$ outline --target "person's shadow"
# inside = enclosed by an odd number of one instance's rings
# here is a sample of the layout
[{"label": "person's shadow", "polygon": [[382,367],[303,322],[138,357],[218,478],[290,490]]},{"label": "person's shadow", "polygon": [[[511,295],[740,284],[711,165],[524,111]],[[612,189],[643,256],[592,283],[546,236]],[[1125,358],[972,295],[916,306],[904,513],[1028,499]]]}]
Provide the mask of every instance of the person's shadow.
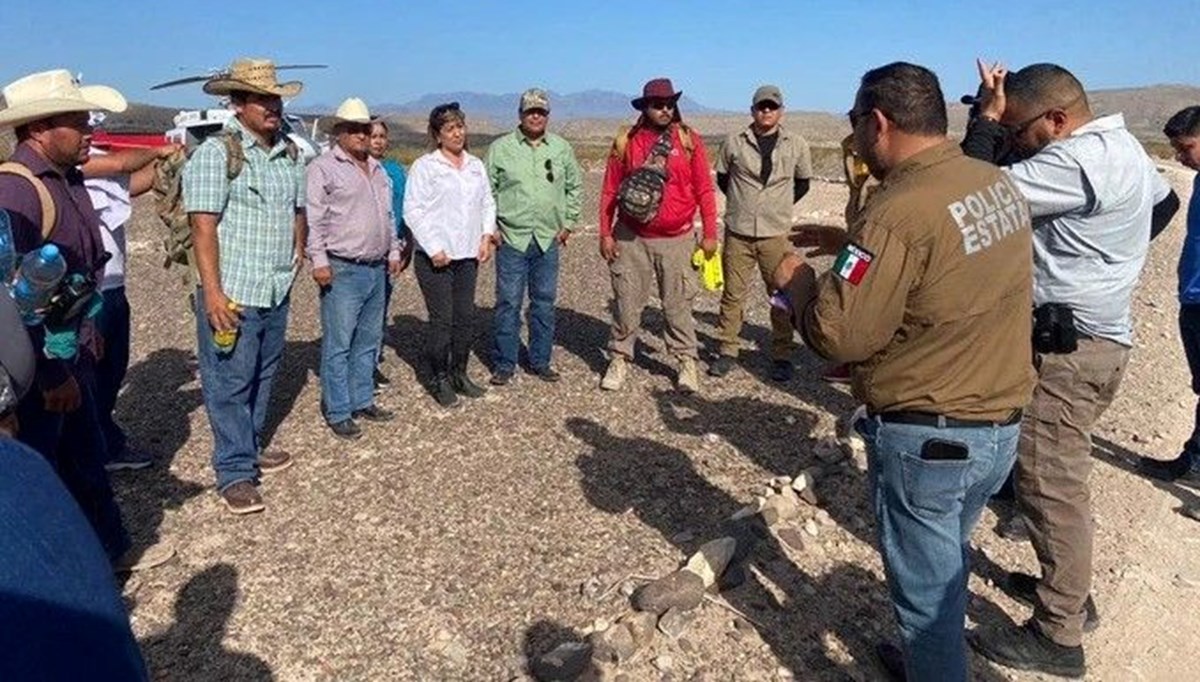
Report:
[{"label": "person's shadow", "polygon": [[272,383],[270,400],[266,422],[264,428],[263,443],[268,444],[272,441],[284,419],[292,413],[294,405],[310,379],[310,373],[314,376],[319,376],[321,356],[321,339],[308,341],[287,341],[278,369]]},{"label": "person's shadow", "polygon": [[1200,508],[1200,497],[1182,486],[1172,482],[1157,480],[1140,471],[1138,464],[1142,457],[1124,447],[1104,438],[1093,436],[1092,456],[1097,459],[1119,469],[1148,480],[1158,489],[1169,493],[1178,499],[1181,505],[1176,511],[1180,513],[1186,509]]},{"label": "person's shadow", "polygon": [[[586,364],[592,374],[601,375],[606,371],[609,361],[607,347],[612,323],[579,311],[559,306],[556,312],[556,342],[560,347]],[[664,326],[662,311],[653,306],[648,306],[643,312],[640,337],[635,346],[634,365],[651,374],[669,376],[674,376],[673,360],[660,348],[651,348],[643,339],[647,336],[655,338],[660,345]]]},{"label": "person's shadow", "polygon": [[225,682],[261,682],[274,680],[273,672],[266,662],[253,654],[237,652],[225,648],[223,644],[227,624],[234,611],[238,597],[237,570],[230,564],[221,563],[213,566],[191,578],[178,593],[174,606],[175,622],[166,632],[143,641],[142,645],[152,676],[156,679],[203,682],[218,680]]},{"label": "person's shadow", "polygon": [[[800,679],[844,679],[849,671],[827,649],[824,638],[829,634],[839,640],[860,667],[873,669],[875,636],[862,624],[879,622],[878,611],[886,600],[883,584],[872,573],[851,564],[841,564],[817,579],[800,570],[756,517],[735,523],[728,518],[743,505],[700,475],[685,452],[646,438],[617,436],[595,421],[579,418],[567,419],[567,429],[591,450],[577,457],[584,495],[595,507],[612,514],[633,513],[687,555],[708,539],[729,535],[739,539],[733,572],[744,572],[746,564],[753,564],[762,579],[748,578],[739,585],[729,585],[722,595],[732,606],[748,616],[780,662],[794,671]],[[782,591],[783,599],[778,598],[772,588]]]}]

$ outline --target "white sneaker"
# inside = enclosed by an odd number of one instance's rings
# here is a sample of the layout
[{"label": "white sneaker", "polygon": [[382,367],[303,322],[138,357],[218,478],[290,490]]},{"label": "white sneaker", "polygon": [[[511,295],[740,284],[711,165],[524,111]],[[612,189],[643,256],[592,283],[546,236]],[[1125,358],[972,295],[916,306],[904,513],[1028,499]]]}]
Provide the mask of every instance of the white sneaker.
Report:
[{"label": "white sneaker", "polygon": [[623,386],[626,380],[628,371],[628,363],[625,357],[621,355],[614,355],[605,373],[600,386],[603,390],[614,391],[620,390]]},{"label": "white sneaker", "polygon": [[676,388],[680,391],[686,393],[694,393],[700,391],[698,370],[696,364],[696,360],[690,357],[683,357],[679,363],[679,368],[676,383]]}]

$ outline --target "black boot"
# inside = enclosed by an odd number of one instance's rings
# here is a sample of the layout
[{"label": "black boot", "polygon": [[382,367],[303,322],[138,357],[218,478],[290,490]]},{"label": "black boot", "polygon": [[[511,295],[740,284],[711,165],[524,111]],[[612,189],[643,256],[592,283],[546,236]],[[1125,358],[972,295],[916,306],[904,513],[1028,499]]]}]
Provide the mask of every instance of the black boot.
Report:
[{"label": "black boot", "polygon": [[1023,626],[984,634],[973,632],[968,639],[973,649],[986,658],[1001,665],[1019,670],[1036,671],[1069,678],[1082,678],[1087,670],[1082,646],[1069,647],[1057,644],[1044,635],[1031,620]]},{"label": "black boot", "polygon": [[[1039,581],[1036,577],[1030,574],[1018,572],[1011,572],[1005,581],[1006,593],[1015,600],[1031,607],[1035,606],[1038,600],[1036,589]],[[1099,627],[1100,617],[1093,597],[1089,594],[1085,603],[1085,621],[1082,627],[1085,633],[1093,632]]]},{"label": "black boot", "polygon": [[469,398],[479,398],[486,394],[486,390],[473,382],[467,374],[468,355],[456,355],[452,367],[450,374],[450,382],[455,392]]},{"label": "black boot", "polygon": [[430,387],[430,392],[440,406],[444,407],[452,407],[458,404],[458,397],[451,381],[447,374],[439,374],[434,377]]}]

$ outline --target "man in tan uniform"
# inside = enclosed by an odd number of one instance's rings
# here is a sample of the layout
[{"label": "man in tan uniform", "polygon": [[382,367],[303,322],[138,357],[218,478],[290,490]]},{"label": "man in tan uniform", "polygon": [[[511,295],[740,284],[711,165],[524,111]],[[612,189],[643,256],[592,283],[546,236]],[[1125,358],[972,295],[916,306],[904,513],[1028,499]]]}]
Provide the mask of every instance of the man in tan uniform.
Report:
[{"label": "man in tan uniform", "polygon": [[[903,641],[903,668],[908,680],[965,681],[968,670],[963,630],[967,593],[967,541],[985,503],[1004,481],[1015,460],[1021,411],[1032,392],[1030,218],[1027,203],[996,167],[967,158],[946,136],[946,103],[935,75],[923,67],[897,62],[866,73],[850,115],[856,150],[881,184],[848,233],[818,232],[821,250],[838,253],[833,269],[820,277],[796,255],[788,255],[776,273],[774,282],[789,293],[796,324],[810,347],[827,359],[850,364],[854,394],[869,410],[856,426],[867,444],[872,493],[882,556]],[[887,644],[879,652],[898,671],[901,656]]]},{"label": "man in tan uniform", "polygon": [[[751,110],[753,121],[750,126],[727,137],[718,152],[715,169],[718,186],[727,198],[723,255],[724,286],[719,311],[720,356],[709,366],[709,375],[721,377],[732,369],[739,351],[744,304],[757,271],[769,289],[772,273],[790,249],[788,238],[792,224],[793,206],[808,192],[812,171],[809,145],[803,136],[782,125],[783,98],[778,86],[762,85],[753,94]],[[779,382],[790,381],[794,372],[791,356],[795,349],[794,332],[785,312],[771,307],[771,378]]]}]

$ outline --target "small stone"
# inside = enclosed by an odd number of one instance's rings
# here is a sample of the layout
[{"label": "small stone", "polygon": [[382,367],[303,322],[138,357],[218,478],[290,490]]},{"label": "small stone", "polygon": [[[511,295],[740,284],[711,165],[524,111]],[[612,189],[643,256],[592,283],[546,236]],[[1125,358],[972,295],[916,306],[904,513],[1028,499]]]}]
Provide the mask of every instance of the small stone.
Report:
[{"label": "small stone", "polygon": [[734,630],[742,633],[743,634],[749,634],[754,632],[754,626],[744,618],[739,616],[733,619],[733,624]]},{"label": "small stone", "polygon": [[821,525],[830,526],[828,525],[833,525],[834,521],[828,512],[822,509],[818,509],[815,514],[815,520]]},{"label": "small stone", "polygon": [[797,528],[793,527],[786,527],[778,530],[777,533],[779,539],[792,549],[796,551],[805,551],[805,541],[803,533]]},{"label": "small stone", "polygon": [[803,471],[792,480],[791,487],[794,492],[799,493],[808,488],[812,487],[812,483],[813,483],[811,475],[807,470]]},{"label": "small stone", "polygon": [[624,597],[629,597],[636,591],[637,587],[633,581],[628,580],[621,583],[619,590]]},{"label": "small stone", "polygon": [[642,612],[634,612],[622,618],[620,622],[628,628],[634,639],[635,644],[639,649],[652,643],[655,637],[657,618],[654,614]]},{"label": "small stone", "polygon": [[602,592],[602,585],[600,580],[595,576],[591,576],[580,585],[580,594],[586,598],[591,599],[596,599]]},{"label": "small stone", "polygon": [[813,487],[808,487],[799,493],[800,499],[809,505],[815,507],[819,506],[819,499]]},{"label": "small stone", "polygon": [[530,666],[530,672],[538,682],[554,682],[574,680],[583,674],[589,664],[592,647],[584,642],[565,642],[549,652],[533,660]]},{"label": "small stone", "polygon": [[453,639],[453,635],[448,630],[444,629],[439,629],[435,634],[434,641],[443,642],[448,642]]},{"label": "small stone", "polygon": [[684,530],[671,537],[671,542],[675,544],[681,544],[690,542],[695,539],[694,533],[688,530]]},{"label": "small stone", "polygon": [[608,621],[603,618],[596,618],[592,624],[592,628],[594,632],[602,632],[608,629],[610,625]]},{"label": "small stone", "polygon": [[775,496],[767,500],[760,513],[765,523],[769,526],[774,526],[784,521],[794,518],[800,514],[800,508],[790,500],[782,496]]},{"label": "small stone", "polygon": [[674,665],[674,660],[670,655],[666,654],[658,655],[654,660],[654,665],[659,671],[664,672],[670,671]]},{"label": "small stone", "polygon": [[809,519],[805,521],[804,527],[804,531],[810,536],[815,537],[818,535],[819,531],[818,527],[816,523],[813,519]]},{"label": "small stone", "polygon": [[704,434],[703,438],[706,443],[712,444],[716,444],[720,442],[720,436],[715,433],[710,432]]},{"label": "small stone", "polygon": [[735,512],[730,516],[730,520],[736,521],[750,517],[759,512],[759,505],[753,504],[755,505],[748,505],[741,508]]},{"label": "small stone", "polygon": [[467,664],[468,653],[465,647],[459,641],[450,641],[442,651],[443,655],[456,665],[461,666]]},{"label": "small stone", "polygon": [[658,630],[673,639],[678,639],[680,636],[695,619],[695,611],[682,611],[676,608],[672,608],[659,618],[657,625]]},{"label": "small stone", "polygon": [[792,415],[786,415],[785,418],[785,423],[789,425],[794,425],[796,422],[796,417]]},{"label": "small stone", "polygon": [[701,602],[706,588],[704,581],[699,575],[687,570],[679,570],[639,588],[632,597],[633,607],[639,611],[661,614],[674,607],[686,610],[697,607]]},{"label": "small stone", "polygon": [[792,478],[787,476],[778,476],[771,479],[770,484],[776,488],[782,488],[789,487],[792,483]]},{"label": "small stone", "polygon": [[686,638],[678,638],[677,645],[681,651],[689,654],[695,652],[695,646],[692,641]]},{"label": "small stone", "polygon": [[779,666],[776,670],[776,675],[778,679],[783,680],[794,680],[794,675],[791,670],[783,666]]},{"label": "small stone", "polygon": [[639,647],[633,636],[631,628],[626,623],[620,623],[601,632],[594,633],[589,639],[593,647],[592,657],[602,662],[620,664],[629,660],[636,652]]},{"label": "small stone", "polygon": [[706,588],[714,585],[729,563],[736,549],[736,540],[731,537],[722,537],[705,543],[688,559],[685,569],[701,577]]}]

